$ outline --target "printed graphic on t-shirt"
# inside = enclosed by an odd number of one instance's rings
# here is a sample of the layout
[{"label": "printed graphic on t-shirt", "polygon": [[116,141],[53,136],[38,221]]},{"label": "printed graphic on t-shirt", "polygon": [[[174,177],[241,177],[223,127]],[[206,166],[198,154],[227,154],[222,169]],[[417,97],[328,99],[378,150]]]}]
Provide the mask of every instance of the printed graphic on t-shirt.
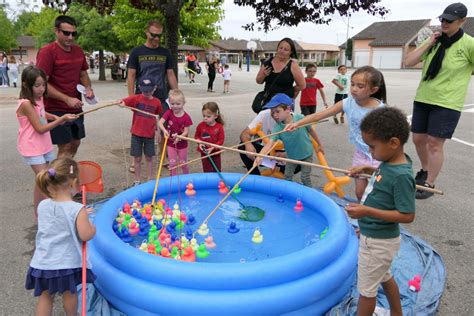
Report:
[{"label": "printed graphic on t-shirt", "polygon": [[380,182],[381,178],[381,175],[379,175],[380,169],[377,169],[372,175],[365,190],[362,198],[360,203],[363,205],[368,195],[372,192],[374,185],[375,181]]}]

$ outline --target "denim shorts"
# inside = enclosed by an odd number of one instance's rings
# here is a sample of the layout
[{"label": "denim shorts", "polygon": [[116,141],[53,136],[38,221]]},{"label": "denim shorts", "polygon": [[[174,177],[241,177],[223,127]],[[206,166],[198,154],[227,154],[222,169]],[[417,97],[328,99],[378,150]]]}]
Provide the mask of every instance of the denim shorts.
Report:
[{"label": "denim shorts", "polygon": [[427,134],[434,137],[447,139],[451,138],[456,128],[460,118],[461,112],[435,105],[414,101],[413,113],[411,125],[411,129],[412,133]]},{"label": "denim shorts", "polygon": [[56,158],[56,155],[54,151],[51,151],[47,153],[42,155],[34,156],[22,156],[25,163],[29,165],[38,165],[45,164],[50,162]]},{"label": "denim shorts", "polygon": [[131,144],[130,155],[134,157],[141,157],[143,152],[146,157],[151,157],[155,156],[155,145],[154,138],[149,138],[137,136],[132,134],[131,139]]}]

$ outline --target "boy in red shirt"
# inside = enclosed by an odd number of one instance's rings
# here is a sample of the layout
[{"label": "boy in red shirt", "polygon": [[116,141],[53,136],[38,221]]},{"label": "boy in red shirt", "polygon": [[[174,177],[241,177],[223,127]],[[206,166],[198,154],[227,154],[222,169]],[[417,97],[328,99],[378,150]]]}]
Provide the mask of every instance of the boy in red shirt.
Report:
[{"label": "boy in red shirt", "polygon": [[305,116],[316,112],[317,98],[317,91],[320,90],[321,96],[322,99],[326,108],[328,107],[325,94],[323,88],[324,86],[319,79],[315,78],[317,70],[316,64],[308,63],[305,68],[306,76],[305,80],[306,84],[306,88],[302,90],[300,102],[301,113]]},{"label": "boy in red shirt", "polygon": [[135,176],[134,185],[139,185],[141,178],[141,167],[142,153],[144,153],[147,167],[147,180],[152,179],[153,165],[153,158],[155,155],[155,144],[154,140],[155,134],[158,144],[161,140],[161,134],[156,132],[157,128],[157,121],[162,111],[162,106],[160,100],[152,95],[156,87],[155,83],[149,78],[143,78],[139,84],[139,88],[142,93],[130,96],[122,100],[122,105],[134,108],[151,113],[151,115],[134,111],[133,116],[131,130],[131,144],[130,155],[134,157],[135,167]]}]

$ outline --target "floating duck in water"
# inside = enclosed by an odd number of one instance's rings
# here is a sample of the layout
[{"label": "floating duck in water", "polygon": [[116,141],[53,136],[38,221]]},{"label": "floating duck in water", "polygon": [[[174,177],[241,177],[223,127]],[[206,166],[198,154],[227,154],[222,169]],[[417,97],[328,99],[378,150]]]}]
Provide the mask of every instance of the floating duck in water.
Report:
[{"label": "floating duck in water", "polygon": [[213,242],[213,237],[211,236],[207,236],[209,237],[205,238],[205,245],[207,249],[212,249],[216,247],[216,245],[214,241]]},{"label": "floating duck in water", "polygon": [[135,219],[136,218],[132,218],[128,227],[129,232],[131,236],[136,236],[139,232],[140,231],[139,226]]},{"label": "floating duck in water", "polygon": [[188,196],[194,196],[196,194],[196,190],[195,192],[194,187],[192,183],[191,182],[186,185],[186,189],[185,194]]},{"label": "floating duck in water", "polygon": [[296,202],[296,205],[294,207],[294,211],[299,212],[303,210],[304,209],[303,204],[301,201],[301,200],[298,199]]},{"label": "floating duck in water", "polygon": [[241,229],[237,228],[236,224],[233,220],[228,227],[228,232],[234,234],[234,233],[238,233],[240,230]]},{"label": "floating duck in water", "polygon": [[181,260],[184,261],[191,262],[195,262],[196,260],[196,256],[194,251],[190,245],[189,245],[183,249],[181,256]]},{"label": "floating duck in water", "polygon": [[198,250],[196,252],[196,256],[201,259],[203,259],[209,256],[210,253],[207,250],[205,244],[201,244],[200,246],[199,244]]},{"label": "floating duck in water", "polygon": [[208,224],[203,223],[199,228],[197,232],[202,236],[204,236],[208,234],[209,233],[209,229],[207,225]]},{"label": "floating duck in water", "polygon": [[221,181],[223,180],[219,181],[218,187],[219,193],[224,194],[228,193],[229,190],[223,181]]},{"label": "floating duck in water", "polygon": [[263,242],[263,236],[260,231],[259,228],[256,228],[254,232],[252,237],[252,241],[253,243],[257,243],[258,244]]}]

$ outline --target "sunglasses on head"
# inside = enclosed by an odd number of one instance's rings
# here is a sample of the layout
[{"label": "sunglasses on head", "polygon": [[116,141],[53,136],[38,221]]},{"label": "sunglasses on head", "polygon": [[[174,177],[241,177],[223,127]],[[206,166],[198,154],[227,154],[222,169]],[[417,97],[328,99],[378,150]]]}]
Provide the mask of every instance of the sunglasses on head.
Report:
[{"label": "sunglasses on head", "polygon": [[443,18],[439,18],[439,20],[441,23],[445,22],[449,24],[453,23],[454,21],[455,20],[450,20]]},{"label": "sunglasses on head", "polygon": [[149,33],[151,37],[156,38],[161,37],[162,33],[157,33],[147,32]]},{"label": "sunglasses on head", "polygon": [[59,29],[63,34],[65,36],[69,36],[73,35],[71,36],[76,37],[77,35],[77,31],[72,31],[74,32],[67,31],[60,29]]}]

